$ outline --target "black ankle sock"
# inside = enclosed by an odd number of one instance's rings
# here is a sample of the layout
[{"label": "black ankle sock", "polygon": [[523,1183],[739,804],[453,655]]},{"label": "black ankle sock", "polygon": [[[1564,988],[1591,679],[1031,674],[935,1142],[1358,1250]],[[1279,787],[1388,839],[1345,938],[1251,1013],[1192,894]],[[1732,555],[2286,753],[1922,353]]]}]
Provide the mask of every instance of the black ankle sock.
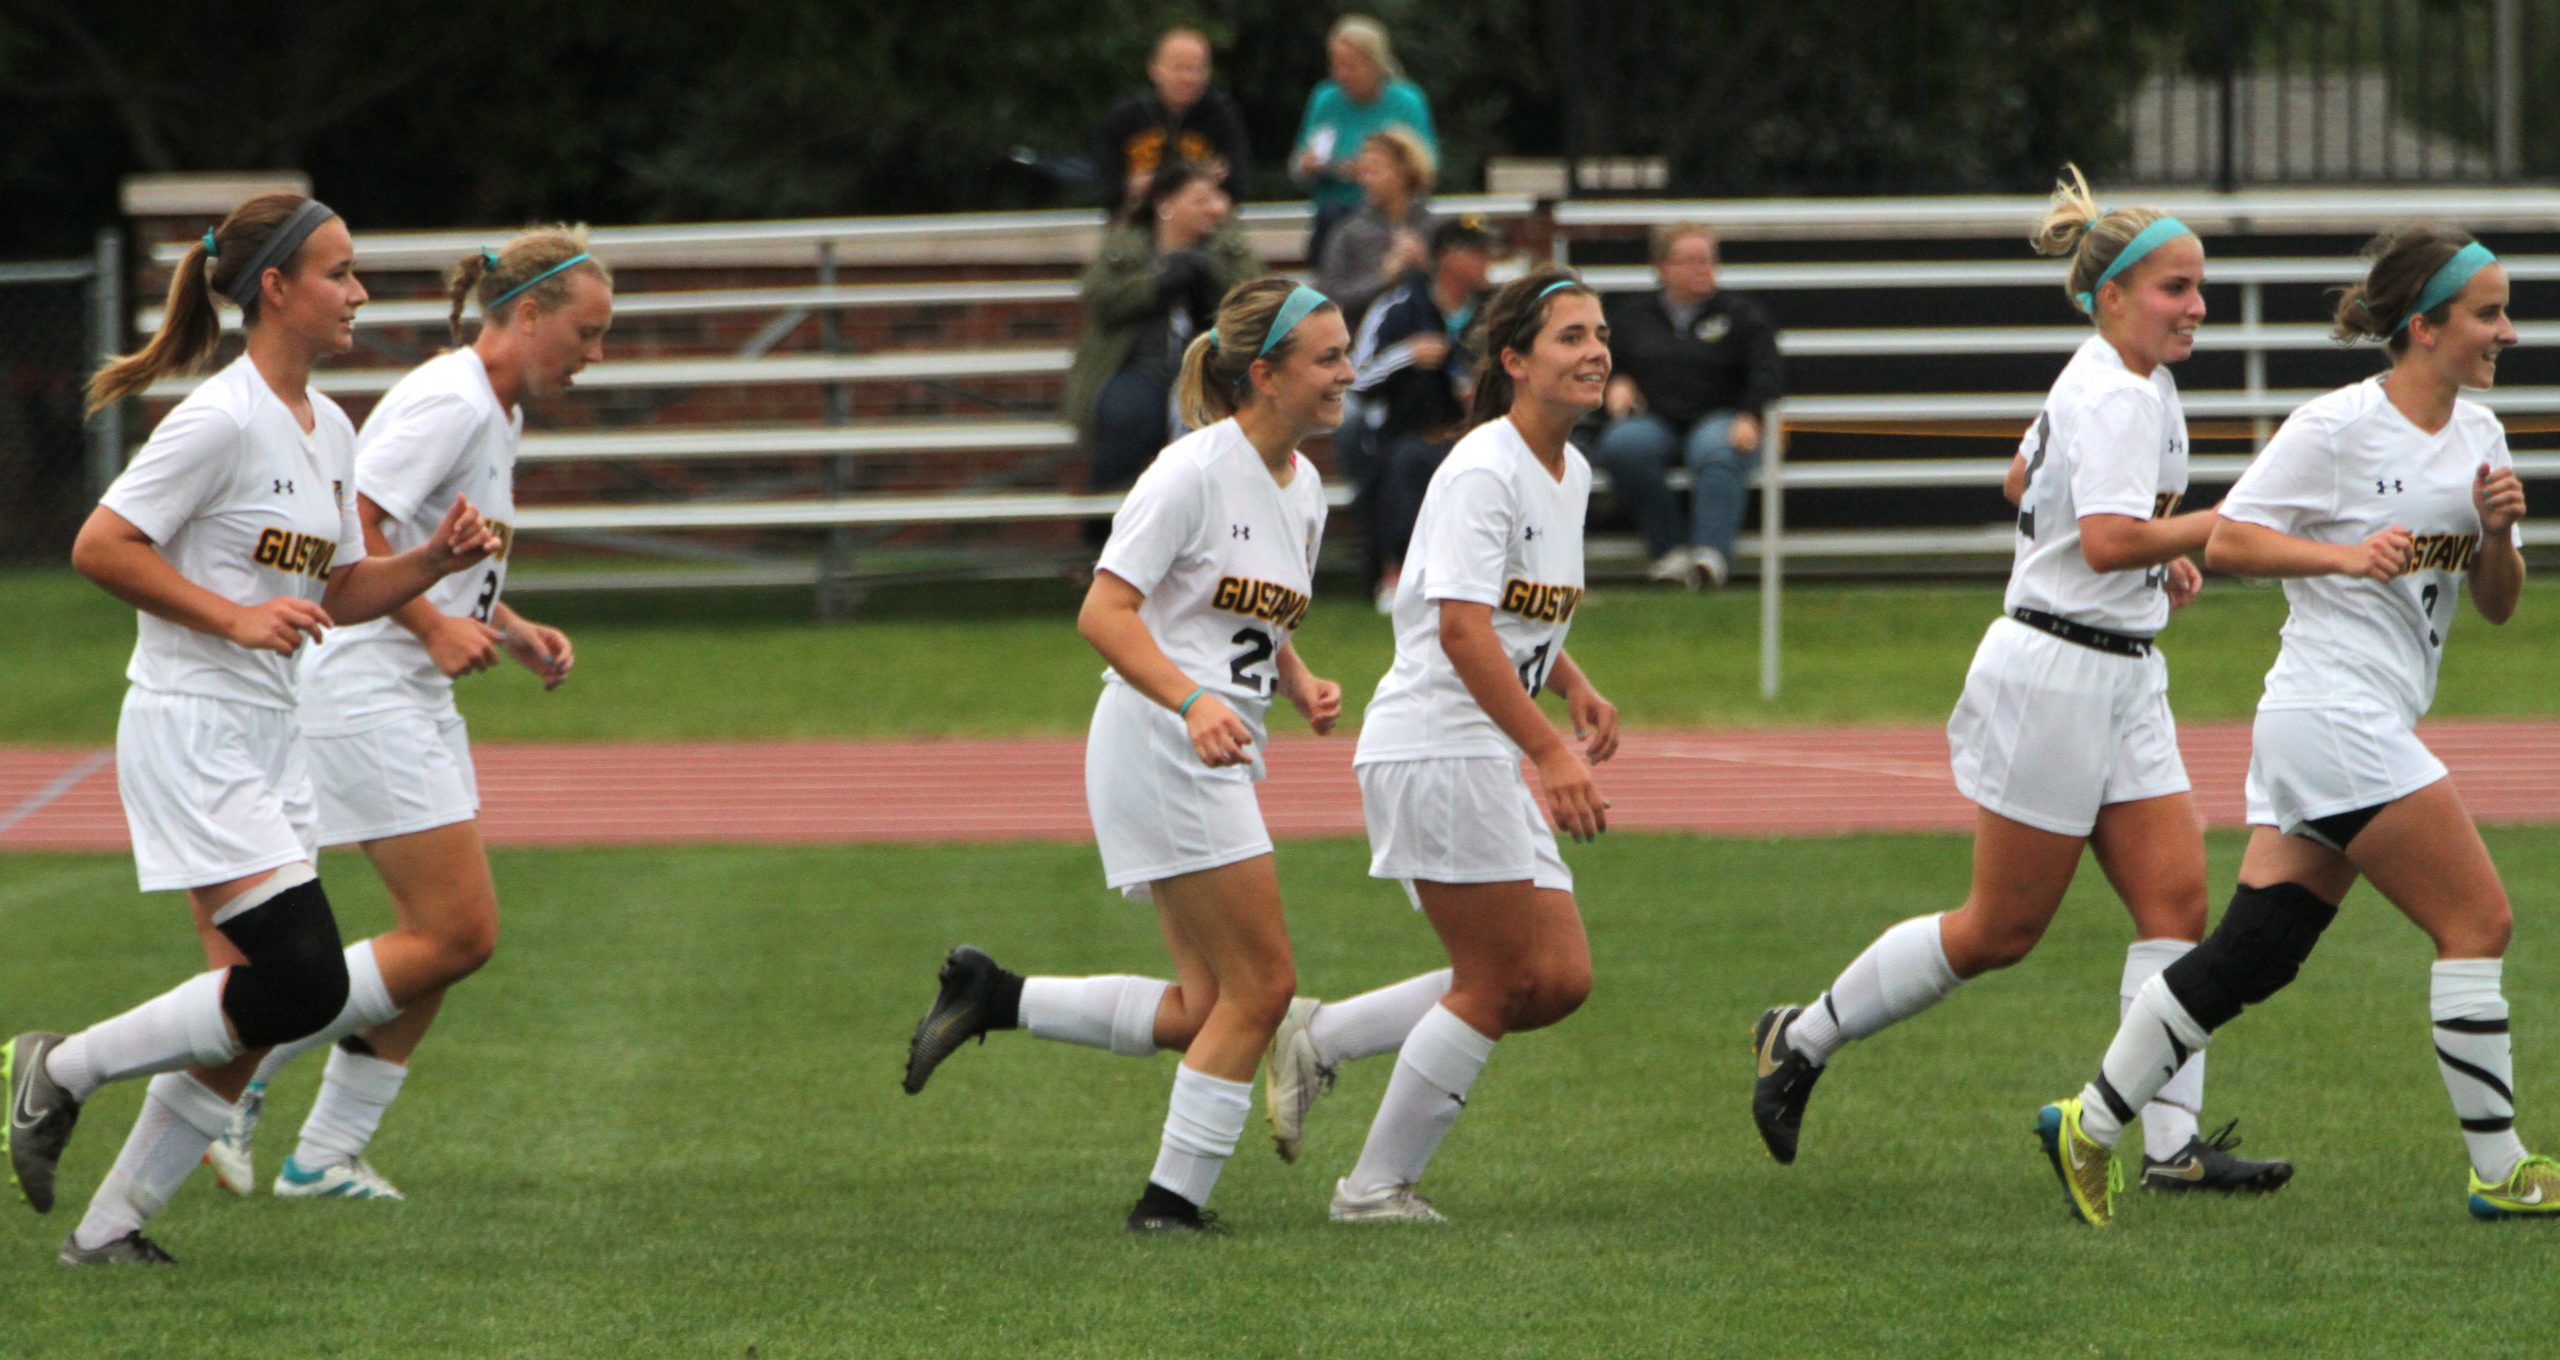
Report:
[{"label": "black ankle sock", "polygon": [[1011,1030],[1020,1026],[1020,1002],[1025,980],[1021,975],[999,968],[996,973],[989,995],[988,1028],[992,1030]]},{"label": "black ankle sock", "polygon": [[1200,1212],[1200,1207],[1176,1193],[1150,1180],[1133,1210],[1133,1214],[1154,1217],[1196,1217]]},{"label": "black ankle sock", "polygon": [[355,1056],[368,1057],[378,1057],[378,1053],[369,1042],[359,1034],[351,1033],[337,1041],[337,1047]]}]

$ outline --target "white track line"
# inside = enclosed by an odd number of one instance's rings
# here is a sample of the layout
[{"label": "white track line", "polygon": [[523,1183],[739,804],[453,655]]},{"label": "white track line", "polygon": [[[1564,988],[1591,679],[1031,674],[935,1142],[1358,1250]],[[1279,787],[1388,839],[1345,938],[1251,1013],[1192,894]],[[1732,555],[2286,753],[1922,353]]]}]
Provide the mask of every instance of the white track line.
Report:
[{"label": "white track line", "polygon": [[94,752],[52,780],[18,806],[0,817],[0,834],[5,834],[69,792],[84,780],[112,763],[114,756],[112,748]]}]

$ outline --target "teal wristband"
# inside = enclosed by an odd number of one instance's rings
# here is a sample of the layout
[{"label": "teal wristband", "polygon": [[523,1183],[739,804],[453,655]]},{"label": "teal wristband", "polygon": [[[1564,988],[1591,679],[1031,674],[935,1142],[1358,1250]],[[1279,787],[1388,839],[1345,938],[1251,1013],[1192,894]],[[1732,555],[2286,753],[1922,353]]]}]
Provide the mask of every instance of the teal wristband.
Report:
[{"label": "teal wristband", "polygon": [[1198,687],[1178,705],[1176,710],[1178,715],[1186,717],[1188,710],[1197,699],[1206,693],[1205,687]]}]

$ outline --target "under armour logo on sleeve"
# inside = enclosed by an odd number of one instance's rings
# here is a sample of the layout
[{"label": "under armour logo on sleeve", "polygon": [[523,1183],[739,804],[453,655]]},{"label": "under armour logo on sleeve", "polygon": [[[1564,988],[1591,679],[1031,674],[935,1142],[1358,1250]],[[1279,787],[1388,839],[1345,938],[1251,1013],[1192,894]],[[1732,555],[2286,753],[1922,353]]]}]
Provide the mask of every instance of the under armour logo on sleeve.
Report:
[{"label": "under armour logo on sleeve", "polygon": [[1231,529],[1231,539],[1242,539],[1249,540],[1251,535],[1251,526],[1246,524],[1232,524]]}]

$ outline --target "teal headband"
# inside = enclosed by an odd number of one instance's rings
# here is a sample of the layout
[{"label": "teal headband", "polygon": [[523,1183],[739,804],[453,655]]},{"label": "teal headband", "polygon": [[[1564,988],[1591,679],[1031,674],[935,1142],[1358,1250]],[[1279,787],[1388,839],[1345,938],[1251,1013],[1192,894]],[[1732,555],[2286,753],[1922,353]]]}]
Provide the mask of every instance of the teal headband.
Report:
[{"label": "teal headband", "polygon": [[2088,290],[2074,295],[2083,312],[2094,313],[2095,294],[2107,283],[2161,245],[2181,235],[2193,234],[2187,226],[2174,217],[2162,217],[2147,225],[2132,238]]},{"label": "teal headband", "polygon": [[532,277],[501,294],[498,298],[488,304],[483,311],[493,311],[518,295],[549,278],[590,259],[590,253],[582,252]]},{"label": "teal headband", "polygon": [[1566,277],[1553,282],[1541,290],[1532,300],[1531,306],[1534,307],[1545,300],[1548,296],[1562,289],[1579,285],[1579,280],[1571,277]]},{"label": "teal headband", "polygon": [[1330,301],[1323,293],[1304,285],[1296,285],[1280,307],[1255,358],[1265,358],[1277,344],[1281,343],[1304,317]]},{"label": "teal headband", "polygon": [[2408,326],[2411,318],[2440,306],[2457,294],[2480,269],[2496,261],[2496,256],[2480,243],[2476,241],[2464,245],[2430,276],[2413,305],[2394,327],[2391,334],[2396,335]]}]

